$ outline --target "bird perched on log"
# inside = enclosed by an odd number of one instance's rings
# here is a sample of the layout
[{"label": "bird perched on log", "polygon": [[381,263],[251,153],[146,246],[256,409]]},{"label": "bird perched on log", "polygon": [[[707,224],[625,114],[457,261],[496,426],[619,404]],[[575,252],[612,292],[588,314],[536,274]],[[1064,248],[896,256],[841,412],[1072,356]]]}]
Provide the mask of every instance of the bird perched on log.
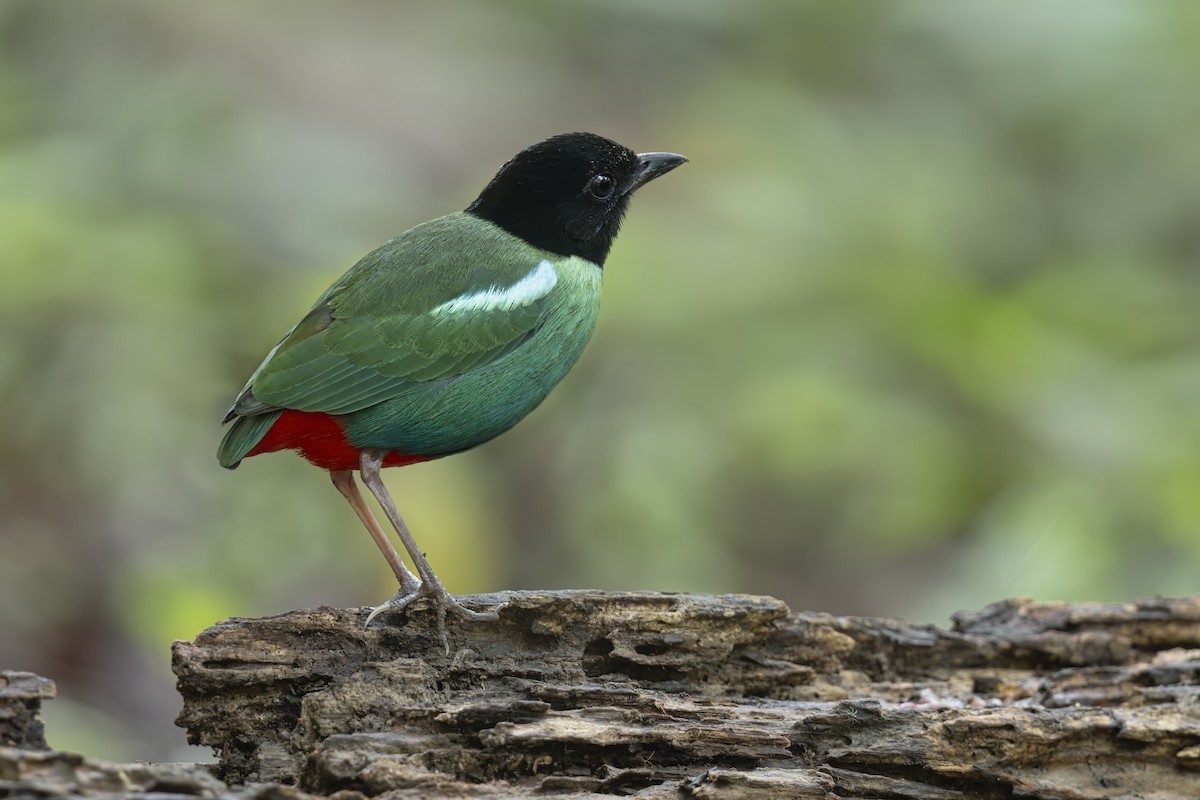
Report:
[{"label": "bird perched on log", "polygon": [[[439,639],[446,646],[445,619],[448,612],[472,620],[496,620],[497,612],[466,609],[444,588],[410,533],[380,477],[381,468],[417,463],[468,450],[505,432],[538,406],[578,359],[594,329],[599,308],[602,268],[635,190],[687,161],[682,155],[661,152],[639,153],[590,132],[553,136],[521,151],[503,166],[468,208],[411,228],[364,257],[330,287],[258,365],[223,420],[231,424],[218,448],[219,464],[233,470],[246,457],[290,449],[326,471],[380,548],[400,585],[397,595],[372,611],[367,623],[385,609],[402,609],[423,596],[435,605]],[[354,469],[379,502],[417,570],[410,573],[365,502],[353,478]]]}]

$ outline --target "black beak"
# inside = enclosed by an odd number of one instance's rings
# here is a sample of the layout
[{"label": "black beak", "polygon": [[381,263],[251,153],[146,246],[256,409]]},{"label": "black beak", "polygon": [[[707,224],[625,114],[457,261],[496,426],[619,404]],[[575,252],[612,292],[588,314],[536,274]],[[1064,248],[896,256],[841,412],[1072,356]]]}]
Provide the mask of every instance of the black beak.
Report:
[{"label": "black beak", "polygon": [[638,154],[639,166],[626,192],[628,194],[648,182],[666,173],[688,161],[686,157],[678,154],[666,152],[652,152]]}]

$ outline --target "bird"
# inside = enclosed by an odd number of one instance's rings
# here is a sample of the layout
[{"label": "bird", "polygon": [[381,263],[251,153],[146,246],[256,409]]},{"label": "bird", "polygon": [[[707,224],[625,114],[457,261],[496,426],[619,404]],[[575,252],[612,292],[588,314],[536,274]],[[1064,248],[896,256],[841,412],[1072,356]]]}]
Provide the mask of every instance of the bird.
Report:
[{"label": "bird", "polygon": [[[380,477],[381,469],[409,465],[463,452],[503,434],[537,407],[579,359],[597,323],[604,266],[635,190],[688,161],[683,155],[667,152],[638,153],[598,134],[579,132],[555,135],[524,148],[504,164],[468,208],[412,227],[366,255],[330,286],[255,368],[221,423],[228,425],[216,453],[221,466],[235,470],[244,458],[290,449],[328,474],[385,557],[400,587],[394,596],[369,612],[367,626],[380,612],[401,610],[423,597],[436,609],[437,636],[447,651],[446,614],[474,621],[497,620],[502,604],[485,612],[466,608],[443,585],[418,546]],[[411,573],[366,503],[354,478],[355,470],[378,502],[417,571]]]}]

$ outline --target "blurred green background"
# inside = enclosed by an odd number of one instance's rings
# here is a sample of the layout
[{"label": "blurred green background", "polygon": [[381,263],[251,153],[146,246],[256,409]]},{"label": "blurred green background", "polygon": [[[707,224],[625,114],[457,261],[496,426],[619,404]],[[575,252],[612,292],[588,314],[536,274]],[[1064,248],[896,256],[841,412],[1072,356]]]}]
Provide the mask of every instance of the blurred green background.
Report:
[{"label": "blurred green background", "polygon": [[328,283],[368,250],[408,226],[465,206],[508,156],[557,131],[593,130],[641,150],[677,150],[693,162],[641,194],[608,263],[601,325],[583,360],[547,403],[513,432],[467,455],[389,473],[389,487],[451,591],[583,587],[775,594],[795,608],[933,620],[1007,596],[1106,600],[1197,591],[1200,563],[1200,4],[1185,2],[659,2],[195,2],[0,2],[0,551],[0,668],[31,669],[56,679],[62,696],[47,709],[50,743],[105,758],[196,759],[171,721],[177,710],[168,645],[228,615],[266,615],[302,606],[378,604],[395,590],[389,570],[326,476],[288,453],[251,460],[233,474],[215,464],[219,417],[252,368]]}]

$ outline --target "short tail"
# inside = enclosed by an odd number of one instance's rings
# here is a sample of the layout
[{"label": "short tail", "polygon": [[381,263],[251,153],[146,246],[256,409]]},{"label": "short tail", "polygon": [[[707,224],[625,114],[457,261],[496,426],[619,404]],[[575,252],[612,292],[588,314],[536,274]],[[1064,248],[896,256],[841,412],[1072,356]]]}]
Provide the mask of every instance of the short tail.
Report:
[{"label": "short tail", "polygon": [[235,469],[246,456],[263,438],[282,413],[282,408],[266,413],[237,417],[226,432],[218,448],[217,457],[221,466],[230,469]]}]

